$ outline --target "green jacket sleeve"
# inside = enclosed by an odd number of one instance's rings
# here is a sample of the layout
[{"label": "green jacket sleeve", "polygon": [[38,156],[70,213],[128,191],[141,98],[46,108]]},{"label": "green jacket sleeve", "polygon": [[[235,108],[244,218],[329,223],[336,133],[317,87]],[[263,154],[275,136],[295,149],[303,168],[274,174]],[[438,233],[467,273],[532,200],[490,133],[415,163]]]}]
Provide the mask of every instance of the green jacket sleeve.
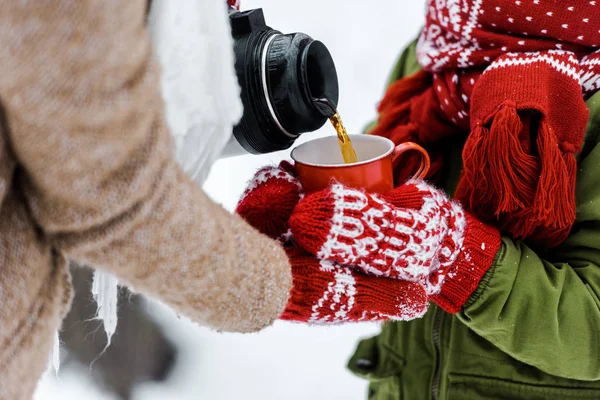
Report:
[{"label": "green jacket sleeve", "polygon": [[[600,374],[600,154],[600,144],[588,142],[592,149],[580,162],[577,185],[577,222],[569,238],[557,249],[542,256],[521,242],[505,238],[494,263],[458,317],[474,331],[514,358],[552,375],[581,380],[600,380]],[[600,93],[589,101],[591,112],[600,118]],[[590,126],[589,136],[594,136],[600,128],[599,120]]]},{"label": "green jacket sleeve", "polygon": [[[512,357],[552,375],[579,380],[600,380],[600,147],[597,138],[600,127],[600,93],[588,100],[590,118],[584,151],[579,155],[579,169],[577,185],[577,220],[571,236],[559,248],[547,253],[537,253],[522,242],[505,237],[494,263],[482,280],[479,286],[458,316],[468,327]],[[418,71],[414,42],[402,55],[391,77],[392,81]]]}]

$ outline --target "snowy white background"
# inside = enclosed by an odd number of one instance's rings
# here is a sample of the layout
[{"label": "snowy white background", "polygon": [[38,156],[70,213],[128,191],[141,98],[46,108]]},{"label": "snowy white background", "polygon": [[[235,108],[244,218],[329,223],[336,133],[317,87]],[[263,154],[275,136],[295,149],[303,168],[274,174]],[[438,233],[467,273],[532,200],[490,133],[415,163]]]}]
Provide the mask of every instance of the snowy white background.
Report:
[{"label": "snowy white background", "polygon": [[[246,335],[215,333],[174,317],[168,310],[158,308],[156,314],[180,349],[176,370],[165,384],[141,386],[135,393],[134,400],[250,399],[273,400],[339,399],[349,400],[366,398],[366,383],[347,372],[345,365],[359,338],[376,334],[380,328],[372,324],[332,327],[310,327],[280,322],[258,334]],[[339,109],[349,132],[359,132],[375,115],[375,107],[383,92],[384,84],[402,48],[418,33],[424,18],[424,0],[304,0],[295,2],[279,0],[242,0],[243,9],[263,7],[268,25],[285,33],[304,32],[324,42],[334,57],[340,81],[340,96]],[[217,161],[204,188],[211,196],[229,210],[233,209],[247,182],[258,168],[268,163],[275,163],[289,155],[289,151],[263,156],[247,156]],[[90,385],[85,368],[81,371],[61,371],[57,380],[53,375],[44,376],[34,400],[113,400]],[[327,125],[318,132],[305,135],[299,142],[335,132]]]}]

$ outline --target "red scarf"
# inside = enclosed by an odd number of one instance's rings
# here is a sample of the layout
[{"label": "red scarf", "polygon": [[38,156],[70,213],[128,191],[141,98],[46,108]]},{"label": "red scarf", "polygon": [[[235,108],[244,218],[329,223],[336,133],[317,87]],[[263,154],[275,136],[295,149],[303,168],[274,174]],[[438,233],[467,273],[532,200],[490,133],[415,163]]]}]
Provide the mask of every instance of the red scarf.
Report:
[{"label": "red scarf", "polygon": [[[429,0],[425,27],[418,42],[417,57],[424,70],[391,85],[379,107],[379,124],[371,133],[391,138],[396,143],[414,141],[425,146],[432,156],[431,180],[438,178],[443,167],[443,138],[453,135],[468,135],[463,152],[464,167],[455,196],[467,208],[481,219],[494,225],[510,236],[550,247],[560,244],[568,235],[575,220],[576,153],[581,150],[589,113],[583,99],[600,88],[600,19],[600,1],[578,0],[461,0]],[[403,179],[402,170],[397,170],[397,179]]]}]

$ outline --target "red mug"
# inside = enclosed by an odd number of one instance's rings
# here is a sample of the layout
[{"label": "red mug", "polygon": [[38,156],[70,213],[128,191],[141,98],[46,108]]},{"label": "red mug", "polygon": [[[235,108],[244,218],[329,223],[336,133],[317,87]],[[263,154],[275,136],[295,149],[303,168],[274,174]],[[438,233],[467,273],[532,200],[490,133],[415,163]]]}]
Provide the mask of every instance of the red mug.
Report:
[{"label": "red mug", "polygon": [[416,179],[423,179],[428,173],[430,166],[430,159],[427,151],[415,143],[407,142],[395,146],[391,140],[378,136],[363,134],[361,135],[350,135],[351,140],[357,156],[358,162],[348,164],[344,163],[340,150],[337,136],[329,136],[303,143],[292,150],[291,156],[295,163],[297,176],[306,193],[311,193],[327,188],[335,181],[354,188],[364,189],[370,192],[383,193],[394,188],[394,176],[393,171],[400,159],[401,155],[408,151],[418,151],[421,156],[421,162],[419,168],[412,176]]}]

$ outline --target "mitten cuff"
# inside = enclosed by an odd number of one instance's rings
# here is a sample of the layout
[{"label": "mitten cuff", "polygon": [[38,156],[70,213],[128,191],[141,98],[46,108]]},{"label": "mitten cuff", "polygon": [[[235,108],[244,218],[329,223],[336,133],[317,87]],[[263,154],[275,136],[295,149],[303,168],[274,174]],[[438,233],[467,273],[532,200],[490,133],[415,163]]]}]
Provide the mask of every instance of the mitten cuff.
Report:
[{"label": "mitten cuff", "polygon": [[464,235],[463,247],[446,277],[439,293],[431,296],[431,300],[438,304],[441,308],[450,313],[457,313],[475,290],[486,272],[490,268],[501,245],[501,239],[499,231],[495,228],[483,223],[467,213],[466,218],[466,229]]}]

